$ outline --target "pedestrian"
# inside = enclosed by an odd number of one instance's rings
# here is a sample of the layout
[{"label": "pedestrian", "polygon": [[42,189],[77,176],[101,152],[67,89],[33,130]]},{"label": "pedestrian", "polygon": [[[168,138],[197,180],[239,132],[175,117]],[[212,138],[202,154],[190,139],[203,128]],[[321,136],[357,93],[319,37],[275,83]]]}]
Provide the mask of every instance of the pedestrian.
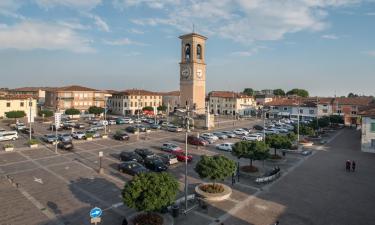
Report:
[{"label": "pedestrian", "polygon": [[279,225],[279,221],[276,221],[274,225]]},{"label": "pedestrian", "polygon": [[356,164],[354,160],[352,162],[352,171],[355,172]]},{"label": "pedestrian", "polygon": [[122,222],[122,225],[128,225],[128,222],[126,218],[124,218]]},{"label": "pedestrian", "polygon": [[346,163],[346,171],[349,172],[350,172],[351,164],[350,160],[347,160]]}]

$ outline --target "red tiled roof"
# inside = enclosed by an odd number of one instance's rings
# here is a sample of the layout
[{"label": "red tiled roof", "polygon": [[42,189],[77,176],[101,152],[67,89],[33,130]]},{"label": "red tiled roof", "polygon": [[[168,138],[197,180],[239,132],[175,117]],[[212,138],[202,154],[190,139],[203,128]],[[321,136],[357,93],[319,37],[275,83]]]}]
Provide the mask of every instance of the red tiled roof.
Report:
[{"label": "red tiled roof", "polygon": [[15,88],[10,90],[10,91],[14,91],[29,92],[33,92],[41,90],[45,90],[44,91],[52,89],[57,89],[54,87],[21,87],[19,88]]},{"label": "red tiled roof", "polygon": [[366,116],[375,117],[375,104],[371,104],[371,105],[364,107],[359,108],[359,112],[358,114],[362,116]]},{"label": "red tiled roof", "polygon": [[265,105],[270,106],[298,106],[298,105],[302,107],[316,107],[316,98],[315,101],[312,101],[300,98],[276,98],[271,101],[266,103]]},{"label": "red tiled roof", "polygon": [[345,97],[339,97],[341,98],[336,98],[334,104],[345,105],[365,106],[367,106],[372,102],[375,100],[371,97],[351,97],[353,98]]},{"label": "red tiled roof", "polygon": [[160,93],[161,95],[166,96],[180,96],[180,91],[169,91],[171,92],[166,92]]},{"label": "red tiled roof", "polygon": [[55,88],[50,91],[93,91],[98,92],[99,90],[94,89],[90,88],[77,85],[70,85],[72,86],[68,86],[56,88]]},{"label": "red tiled roof", "polygon": [[35,97],[31,95],[4,95],[6,96],[2,96],[1,95],[0,100],[25,100],[30,98],[35,99]]},{"label": "red tiled roof", "polygon": [[253,98],[250,96],[248,96],[242,93],[238,93],[230,91],[213,91],[208,94],[209,97],[213,97],[228,98],[234,98],[232,97],[241,98]]},{"label": "red tiled roof", "polygon": [[145,95],[150,96],[157,96],[161,95],[161,93],[144,90],[138,89],[129,89],[127,90],[126,90],[116,93],[118,95],[138,95],[147,96]]}]

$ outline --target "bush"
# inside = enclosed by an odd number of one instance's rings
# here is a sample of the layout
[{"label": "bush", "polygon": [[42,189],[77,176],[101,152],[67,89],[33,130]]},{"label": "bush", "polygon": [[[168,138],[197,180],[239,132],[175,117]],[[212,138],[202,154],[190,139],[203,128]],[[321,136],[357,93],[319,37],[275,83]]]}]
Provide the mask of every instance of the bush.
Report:
[{"label": "bush", "polygon": [[135,224],[142,225],[163,225],[163,218],[157,214],[153,213],[145,213],[138,215],[133,219],[133,223]]},{"label": "bush", "polygon": [[65,112],[66,115],[79,115],[80,113],[80,111],[79,110],[74,108],[69,108],[71,109],[66,109]]},{"label": "bush", "polygon": [[87,133],[85,134],[86,138],[93,138],[93,134],[91,133]]},{"label": "bush", "polygon": [[32,139],[28,141],[27,144],[30,145],[34,145],[39,144],[39,140],[35,139]]},{"label": "bush", "polygon": [[103,113],[104,113],[104,108],[95,106],[90,106],[92,107],[89,107],[88,111],[90,114],[99,115]]},{"label": "bush", "polygon": [[5,112],[6,117],[9,118],[14,119],[21,118],[26,116],[26,113],[23,111],[8,111],[10,112]]},{"label": "bush", "polygon": [[38,112],[38,114],[41,118],[44,114],[44,117],[52,117],[54,115],[53,111],[47,110],[42,110]]},{"label": "bush", "polygon": [[6,144],[5,143],[4,148],[14,148],[14,145],[12,144]]},{"label": "bush", "polygon": [[205,192],[210,193],[217,194],[215,193],[220,193],[224,192],[224,187],[222,185],[218,184],[206,184],[199,186],[200,189]]},{"label": "bush", "polygon": [[151,106],[145,106],[147,107],[143,107],[142,110],[143,111],[154,111],[154,108]]}]

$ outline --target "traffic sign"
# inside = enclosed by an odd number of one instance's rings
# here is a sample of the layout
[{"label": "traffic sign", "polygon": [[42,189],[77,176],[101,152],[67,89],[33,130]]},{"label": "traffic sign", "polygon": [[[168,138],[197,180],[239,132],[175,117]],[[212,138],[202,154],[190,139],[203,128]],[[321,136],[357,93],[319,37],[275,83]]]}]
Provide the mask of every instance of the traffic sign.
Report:
[{"label": "traffic sign", "polygon": [[96,207],[90,210],[90,217],[93,218],[99,218],[102,214],[102,210],[100,208]]},{"label": "traffic sign", "polygon": [[108,121],[106,120],[102,122],[104,126],[108,126]]},{"label": "traffic sign", "polygon": [[61,117],[62,113],[55,112],[57,113],[54,114],[55,120],[55,126],[57,130],[60,126],[61,121]]}]

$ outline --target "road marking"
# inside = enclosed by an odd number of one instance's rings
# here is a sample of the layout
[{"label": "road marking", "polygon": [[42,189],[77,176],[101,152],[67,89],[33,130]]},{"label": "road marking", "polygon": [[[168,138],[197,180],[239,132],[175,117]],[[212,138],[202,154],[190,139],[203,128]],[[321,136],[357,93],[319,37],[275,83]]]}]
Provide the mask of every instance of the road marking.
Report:
[{"label": "road marking", "polygon": [[34,181],[39,183],[42,184],[43,184],[43,182],[41,178],[38,178],[34,177]]}]

